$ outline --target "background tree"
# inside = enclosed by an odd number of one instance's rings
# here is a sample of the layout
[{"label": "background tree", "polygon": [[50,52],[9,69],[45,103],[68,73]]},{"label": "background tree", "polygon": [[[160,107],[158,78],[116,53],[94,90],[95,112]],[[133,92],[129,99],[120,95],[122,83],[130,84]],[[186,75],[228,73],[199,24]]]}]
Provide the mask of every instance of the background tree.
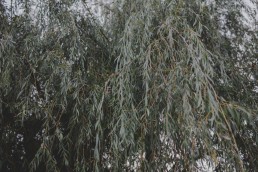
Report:
[{"label": "background tree", "polygon": [[[257,51],[257,35],[253,22],[258,8],[249,8],[240,0],[233,3],[234,9],[229,1],[139,0],[124,1],[117,0],[107,4],[99,4],[102,13],[93,14],[89,1],[57,1],[53,0],[36,2],[26,0],[24,1],[12,1],[10,6],[0,0],[0,40],[0,120],[0,170],[5,171],[117,171],[125,170],[156,171],[198,171],[208,166],[216,171],[257,171],[257,146],[258,142],[257,127],[257,84],[256,77]],[[15,4],[19,5],[20,14],[15,13]],[[244,19],[243,14],[250,18]]]}]

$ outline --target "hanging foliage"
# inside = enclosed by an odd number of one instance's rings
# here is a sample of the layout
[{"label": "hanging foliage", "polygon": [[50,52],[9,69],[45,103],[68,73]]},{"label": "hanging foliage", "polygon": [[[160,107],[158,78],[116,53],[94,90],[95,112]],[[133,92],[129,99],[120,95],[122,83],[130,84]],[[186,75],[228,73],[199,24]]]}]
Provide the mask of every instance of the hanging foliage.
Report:
[{"label": "hanging foliage", "polygon": [[[203,170],[232,171],[257,171],[258,136],[257,109],[257,41],[256,28],[252,26],[257,8],[250,8],[241,1],[236,1],[233,9],[229,1],[139,0],[115,0],[109,3],[97,2],[93,4],[87,1],[50,0],[46,1],[13,1],[9,4],[0,1],[0,154],[0,171],[77,171],[199,171]],[[244,21],[242,10],[250,18]]]}]

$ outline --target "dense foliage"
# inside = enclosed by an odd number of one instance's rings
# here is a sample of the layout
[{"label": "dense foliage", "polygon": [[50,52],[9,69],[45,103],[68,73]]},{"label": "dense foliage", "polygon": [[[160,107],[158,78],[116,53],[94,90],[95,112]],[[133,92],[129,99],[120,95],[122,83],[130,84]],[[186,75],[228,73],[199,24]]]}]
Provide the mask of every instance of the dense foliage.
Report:
[{"label": "dense foliage", "polygon": [[103,10],[96,14],[88,1],[71,0],[25,1],[13,0],[8,3],[0,0],[0,171],[165,171],[205,171],[209,168],[215,171],[258,171],[258,105],[257,80],[258,76],[257,45],[258,36],[255,24],[255,17],[258,6],[250,7],[240,0],[231,1],[223,0],[210,1],[202,0],[115,0],[111,3],[94,4]]}]

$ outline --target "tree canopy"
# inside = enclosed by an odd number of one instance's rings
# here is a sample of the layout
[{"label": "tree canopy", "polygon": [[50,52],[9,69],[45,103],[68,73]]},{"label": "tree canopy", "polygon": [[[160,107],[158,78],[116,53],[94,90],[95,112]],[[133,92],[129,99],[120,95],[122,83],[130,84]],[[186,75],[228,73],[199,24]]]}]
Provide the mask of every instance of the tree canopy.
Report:
[{"label": "tree canopy", "polygon": [[[0,0],[0,171],[79,171],[206,171],[210,168],[214,171],[258,171],[258,84],[258,67],[257,2],[250,0],[248,5],[243,0],[211,0],[113,0],[108,3],[98,1],[74,0],[22,1],[16,0],[6,1]],[[101,10],[95,14],[93,6],[93,5]]]}]

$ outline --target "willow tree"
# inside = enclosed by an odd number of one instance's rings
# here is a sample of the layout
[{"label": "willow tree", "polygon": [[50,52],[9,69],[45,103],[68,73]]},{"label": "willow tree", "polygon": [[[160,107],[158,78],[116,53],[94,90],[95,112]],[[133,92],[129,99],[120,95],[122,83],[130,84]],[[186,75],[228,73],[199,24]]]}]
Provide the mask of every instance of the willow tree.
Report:
[{"label": "willow tree", "polygon": [[[36,2],[26,1],[13,1],[8,9],[1,0],[0,7],[1,14],[0,35],[0,111],[1,115],[0,170],[6,171],[81,171],[197,171],[208,167],[218,171],[258,171],[257,147],[258,143],[257,104],[256,79],[257,37],[254,29],[248,29],[249,25],[245,25],[241,17],[241,1],[236,1],[233,12],[230,3],[201,1],[167,0],[133,0],[129,1],[117,0],[109,4],[98,4],[103,12],[95,15],[88,1],[57,1],[53,0]],[[14,12],[15,3],[20,3],[19,10],[24,10],[19,15]],[[255,11],[248,11],[247,15],[252,17]]]}]

